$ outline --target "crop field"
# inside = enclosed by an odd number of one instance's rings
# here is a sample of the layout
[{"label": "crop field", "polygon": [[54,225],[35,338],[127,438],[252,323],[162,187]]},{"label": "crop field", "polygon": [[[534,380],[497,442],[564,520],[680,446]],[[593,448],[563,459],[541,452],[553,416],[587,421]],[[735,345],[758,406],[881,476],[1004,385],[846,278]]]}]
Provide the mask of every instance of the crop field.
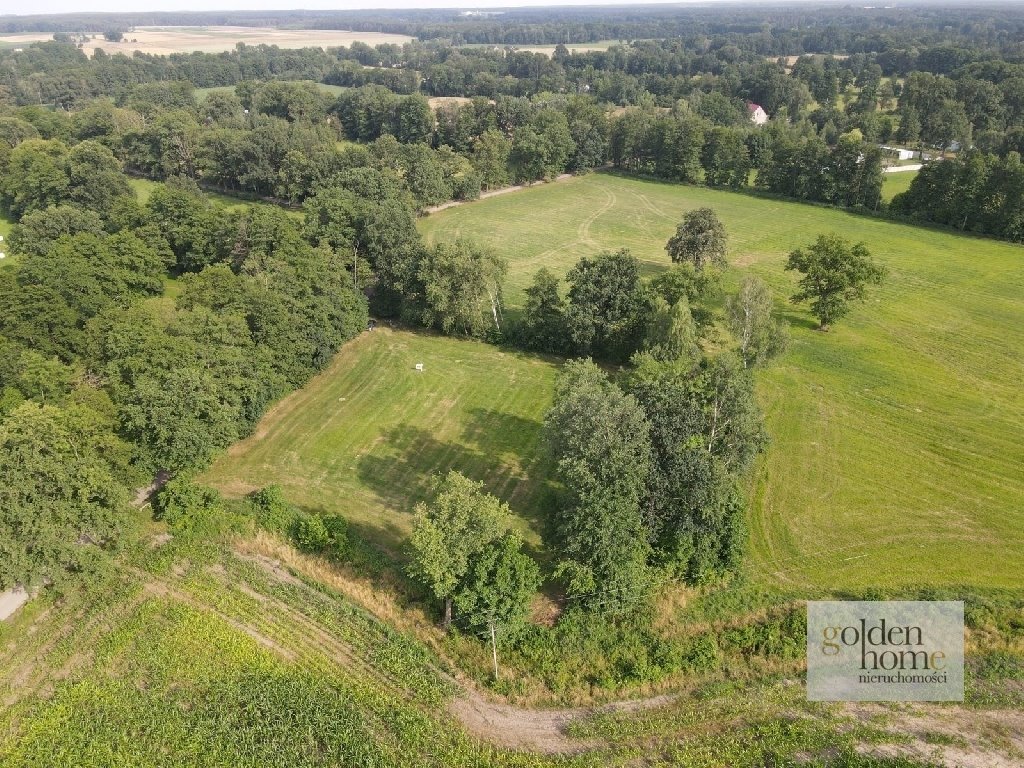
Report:
[{"label": "crop field", "polygon": [[[6,705],[0,709],[0,765],[7,766],[276,766],[363,766],[537,765],[541,759],[502,752],[465,734],[445,711],[455,687],[441,677],[425,648],[377,621],[350,602],[226,554],[219,561],[199,567],[178,560],[174,573],[152,574],[133,567],[111,574],[89,592],[67,594],[55,607],[36,600],[12,622],[0,625],[0,690]],[[142,557],[167,564],[175,555],[151,551]],[[39,641],[19,642],[28,633]]]},{"label": "crop field", "polygon": [[[110,42],[97,35],[83,45],[83,49],[90,57],[97,48],[101,48],[108,54],[122,53],[129,55],[136,51],[156,55],[195,51],[213,53],[233,50],[236,44],[257,45],[264,44],[287,48],[319,47],[323,48],[347,46],[354,42],[362,42],[372,46],[385,43],[401,45],[414,39],[408,36],[373,32],[357,32],[341,30],[287,29],[227,26],[155,27],[138,27],[125,34],[124,40],[117,43]],[[35,41],[52,39],[51,35],[43,33],[0,36],[0,45],[26,46]]]},{"label": "crop field", "polygon": [[[552,362],[479,343],[379,327],[346,345],[330,367],[303,389],[284,399],[264,417],[253,436],[236,445],[201,478],[234,497],[271,483],[281,484],[292,503],[322,513],[341,513],[367,537],[396,554],[408,532],[414,503],[430,495],[431,477],[454,468],[485,484],[491,492],[508,502],[521,519],[522,530],[533,543],[539,542],[535,522],[544,491],[545,475],[541,445],[541,420],[550,402],[556,368]],[[417,363],[425,365],[422,373],[414,370]]]},{"label": "crop field", "polygon": [[[841,706],[806,702],[802,687],[777,682],[709,685],[698,695],[663,696],[589,716],[580,710],[531,710],[491,702],[471,685],[441,672],[444,662],[421,641],[378,620],[343,591],[311,579],[304,568],[253,554],[246,543],[160,537],[160,524],[143,523],[143,534],[90,584],[39,596],[0,628],[0,764],[6,768],[53,766],[160,768],[191,765],[219,768],[366,766],[377,768],[436,766],[511,767],[665,765],[681,766],[793,764],[823,755],[826,764],[889,768],[895,764],[856,752],[884,748],[923,759],[935,751],[932,739],[897,732],[927,727],[927,735],[971,734],[969,746],[994,764],[1019,746],[1012,713],[964,709],[891,710],[865,705],[854,716]],[[927,763],[907,759],[898,765],[923,768]]]},{"label": "crop field", "polygon": [[[630,247],[650,276],[669,266],[663,247],[685,210],[707,205],[717,210],[730,235],[728,288],[747,270],[762,276],[774,289],[779,312],[791,328],[792,342],[786,355],[758,375],[758,390],[772,440],[750,485],[753,568],[765,582],[830,590],[930,586],[1020,587],[1024,581],[1024,399],[1020,385],[1024,344],[1024,249],[1008,244],[861,216],[833,209],[686,186],[594,174],[454,207],[421,220],[422,232],[431,241],[469,236],[505,256],[510,262],[507,297],[511,305],[522,305],[524,288],[541,265],[563,274],[582,256],[608,249]],[[864,243],[890,271],[886,282],[829,333],[818,332],[807,309],[789,304],[797,277],[783,269],[787,252],[830,230]]]}]

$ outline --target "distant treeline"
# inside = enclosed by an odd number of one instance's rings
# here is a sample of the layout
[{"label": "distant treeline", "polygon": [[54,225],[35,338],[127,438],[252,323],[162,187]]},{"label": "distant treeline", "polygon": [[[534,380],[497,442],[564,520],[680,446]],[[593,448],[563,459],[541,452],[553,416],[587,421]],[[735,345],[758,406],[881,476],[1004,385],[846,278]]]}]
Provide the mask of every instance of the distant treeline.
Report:
[{"label": "distant treeline", "polygon": [[711,42],[720,41],[756,49],[760,55],[796,55],[809,52],[832,53],[882,52],[894,48],[919,48],[942,43],[974,42],[990,46],[1012,45],[1021,39],[1024,25],[1018,5],[997,2],[969,7],[913,6],[895,8],[809,7],[792,5],[769,8],[667,8],[663,6],[632,7],[522,8],[470,15],[453,9],[330,11],[252,11],[84,13],[0,17],[0,33],[49,32],[102,32],[109,29],[142,26],[207,26],[218,25],[337,29],[405,34],[422,40],[443,39],[453,42],[502,45],[579,44],[601,40],[628,40],[699,36]]}]

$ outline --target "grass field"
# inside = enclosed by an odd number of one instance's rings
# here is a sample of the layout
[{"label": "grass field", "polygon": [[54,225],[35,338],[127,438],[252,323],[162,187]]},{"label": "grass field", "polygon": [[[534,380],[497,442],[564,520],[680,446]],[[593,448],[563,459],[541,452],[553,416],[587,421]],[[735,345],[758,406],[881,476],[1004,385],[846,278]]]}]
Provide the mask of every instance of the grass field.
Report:
[{"label": "grass field", "polygon": [[[324,48],[346,46],[358,41],[371,45],[386,43],[401,45],[414,39],[408,36],[371,32],[356,32],[340,30],[288,29],[220,26],[178,27],[138,27],[126,34],[122,42],[112,43],[97,35],[82,47],[90,57],[97,48],[101,48],[108,54],[122,53],[129,55],[136,51],[157,55],[196,51],[213,53],[233,50],[238,42],[248,45],[266,44],[286,48],[320,47]],[[45,33],[0,36],[0,45],[27,46],[35,41],[52,39],[52,35]]]},{"label": "grass field", "polygon": [[[204,101],[210,93],[220,93],[235,94],[235,86],[214,86],[194,89],[196,99],[200,102]],[[343,86],[340,86],[322,83],[313,83],[313,81],[306,80],[297,82],[311,83],[317,86],[317,88],[330,95],[335,96],[347,89]]]},{"label": "grass field", "polygon": [[[470,235],[510,259],[508,302],[520,305],[532,274],[543,265],[563,274],[579,257],[611,248],[629,247],[651,275],[669,266],[663,246],[684,211],[707,204],[717,210],[730,235],[731,285],[745,269],[762,276],[776,291],[778,309],[792,329],[792,348],[778,363],[759,374],[758,391],[773,442],[756,466],[750,517],[755,568],[767,581],[832,589],[962,584],[1021,588],[1024,583],[1024,399],[1020,385],[1024,344],[1024,248],[851,214],[842,211],[700,188],[594,174],[449,209],[422,220],[420,227],[429,241]],[[797,278],[783,269],[786,252],[829,230],[865,243],[890,272],[887,282],[830,333],[818,333],[807,310],[785,302]]]},{"label": "grass field", "polygon": [[885,201],[891,201],[895,195],[908,190],[913,180],[917,175],[918,171],[907,171],[905,172],[888,173],[883,176],[882,196]]},{"label": "grass field", "polygon": [[[480,343],[379,328],[346,345],[326,371],[267,413],[254,436],[236,445],[207,472],[203,479],[233,496],[273,483],[282,485],[291,501],[312,510],[344,514],[366,536],[396,554],[408,532],[414,502],[429,495],[431,476],[454,468],[479,481],[510,505],[523,521],[523,530],[534,545],[538,542],[536,520],[546,477],[539,444],[542,417],[550,402],[555,370],[554,364]],[[424,372],[414,371],[416,363],[424,363]]]}]

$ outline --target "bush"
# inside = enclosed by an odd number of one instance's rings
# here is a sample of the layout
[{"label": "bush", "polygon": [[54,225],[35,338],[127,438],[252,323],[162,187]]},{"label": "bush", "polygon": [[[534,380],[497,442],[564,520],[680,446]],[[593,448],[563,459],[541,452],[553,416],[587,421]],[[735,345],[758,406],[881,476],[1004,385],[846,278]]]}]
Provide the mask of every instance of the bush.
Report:
[{"label": "bush", "polygon": [[690,672],[701,672],[715,669],[721,660],[718,645],[713,635],[703,635],[696,638],[683,654],[683,664]]},{"label": "bush", "polygon": [[348,551],[348,525],[344,518],[336,516],[321,517],[317,515],[298,512],[294,518],[290,532],[292,540],[301,550],[312,553],[327,554],[335,558],[343,558]]},{"label": "bush", "polygon": [[324,522],[318,515],[300,513],[295,519],[292,528],[292,537],[296,545],[303,551],[317,553],[324,552],[330,540],[330,535]]},{"label": "bush", "polygon": [[340,558],[344,557],[349,551],[348,525],[346,520],[340,516],[330,516],[323,519],[323,523],[328,533],[328,544],[330,553],[333,557]]},{"label": "bush", "polygon": [[282,489],[276,485],[271,485],[251,493],[248,498],[253,508],[257,521],[264,527],[270,530],[287,533],[293,524],[297,513],[295,509],[285,500]]},{"label": "bush", "polygon": [[153,502],[154,514],[157,520],[162,520],[179,532],[186,532],[195,530],[217,513],[222,512],[220,495],[216,490],[194,483],[190,478],[181,476],[168,481],[156,495]]}]

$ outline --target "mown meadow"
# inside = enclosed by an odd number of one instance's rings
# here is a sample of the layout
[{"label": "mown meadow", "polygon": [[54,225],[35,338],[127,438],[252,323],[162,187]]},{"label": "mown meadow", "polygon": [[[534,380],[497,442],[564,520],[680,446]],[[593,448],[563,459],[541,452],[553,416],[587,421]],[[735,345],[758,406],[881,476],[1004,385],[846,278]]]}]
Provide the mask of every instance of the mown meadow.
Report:
[{"label": "mown meadow", "polygon": [[399,555],[409,530],[414,504],[430,496],[433,478],[454,468],[485,484],[491,492],[506,500],[520,518],[523,531],[534,544],[539,543],[539,519],[547,475],[541,443],[542,418],[550,403],[557,366],[551,361],[473,341],[393,330],[383,324],[345,346],[328,369],[301,390],[284,399],[266,415],[253,436],[236,445],[201,477],[230,496],[238,496],[272,483],[282,486],[290,501],[311,511],[343,515],[368,539]]},{"label": "mown meadow", "polygon": [[[651,276],[669,267],[664,245],[684,211],[701,206],[712,206],[728,229],[730,269],[723,280],[728,291],[748,269],[763,278],[775,291],[777,309],[792,330],[790,350],[757,377],[759,394],[772,443],[758,463],[749,489],[752,571],[766,582],[831,590],[933,586],[1021,587],[1024,559],[1021,532],[1024,521],[1024,458],[1019,439],[1024,423],[1024,403],[1019,386],[1024,346],[1024,250],[1017,246],[817,206],[599,173],[447,209],[420,222],[428,241],[472,237],[508,258],[507,302],[521,307],[524,289],[541,265],[563,274],[581,257],[606,249],[629,248]],[[864,243],[889,272],[886,282],[829,333],[819,332],[807,309],[787,302],[797,278],[784,270],[785,254],[830,230]]]}]

